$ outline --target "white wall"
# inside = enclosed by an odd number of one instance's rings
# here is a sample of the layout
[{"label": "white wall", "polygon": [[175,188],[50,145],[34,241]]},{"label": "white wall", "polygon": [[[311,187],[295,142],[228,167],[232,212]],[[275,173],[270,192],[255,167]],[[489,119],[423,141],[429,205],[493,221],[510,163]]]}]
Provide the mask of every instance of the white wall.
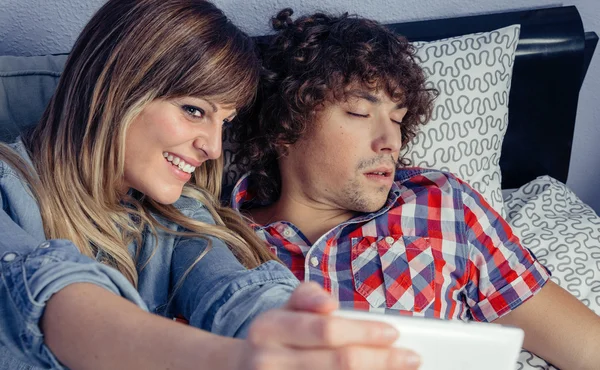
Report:
[{"label": "white wall", "polygon": [[[335,13],[348,11],[386,23],[476,14],[498,11],[561,5],[557,1],[551,0],[395,0],[298,0],[294,1],[272,0],[212,0],[241,27],[252,35],[268,33],[268,19],[280,9],[290,6],[299,14],[321,10]],[[0,54],[33,55],[64,52],[69,50],[77,34],[95,10],[103,4],[105,0],[0,0]],[[597,100],[600,93],[600,48],[596,52],[581,93],[568,184],[582,199],[600,213],[600,105]],[[600,32],[600,0],[570,0],[564,5],[576,5],[582,15],[585,29]]]}]

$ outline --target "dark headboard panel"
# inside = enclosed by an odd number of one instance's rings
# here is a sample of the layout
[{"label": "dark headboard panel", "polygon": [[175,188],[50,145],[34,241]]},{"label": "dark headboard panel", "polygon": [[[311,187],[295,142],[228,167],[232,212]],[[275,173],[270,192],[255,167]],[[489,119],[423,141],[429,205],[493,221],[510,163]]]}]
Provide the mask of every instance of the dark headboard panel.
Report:
[{"label": "dark headboard panel", "polygon": [[585,32],[585,39],[584,62],[584,67],[582,77],[582,82],[587,72],[588,68],[590,64],[599,40],[598,35],[594,32]]},{"label": "dark headboard panel", "polygon": [[574,6],[563,7],[540,9],[494,14],[396,24],[388,25],[392,29],[414,41],[428,41],[470,33],[487,31],[513,24],[521,24],[521,35],[514,67],[509,104],[509,124],[502,151],[501,164],[503,179],[502,188],[515,188],[541,175],[549,175],[566,183],[570,158],[575,122],[579,91],[598,39],[594,32],[584,33],[580,15]]}]

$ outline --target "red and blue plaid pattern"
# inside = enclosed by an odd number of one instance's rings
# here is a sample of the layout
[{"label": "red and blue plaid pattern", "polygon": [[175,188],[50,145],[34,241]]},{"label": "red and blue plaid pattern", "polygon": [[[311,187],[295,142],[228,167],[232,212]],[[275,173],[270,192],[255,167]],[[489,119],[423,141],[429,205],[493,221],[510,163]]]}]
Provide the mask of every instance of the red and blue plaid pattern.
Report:
[{"label": "red and blue plaid pattern", "polygon": [[[331,230],[311,245],[295,226],[287,222],[276,222],[265,226],[252,225],[257,233],[300,280],[317,282],[339,299],[341,307],[381,312],[450,319],[492,321],[514,309],[538,291],[549,278],[549,273],[519,241],[508,225],[474,189],[451,174],[438,171],[413,168],[398,170],[385,206],[379,211],[353,218]],[[232,207],[239,209],[252,198],[247,190],[249,179],[246,175],[237,184],[232,193]]]}]

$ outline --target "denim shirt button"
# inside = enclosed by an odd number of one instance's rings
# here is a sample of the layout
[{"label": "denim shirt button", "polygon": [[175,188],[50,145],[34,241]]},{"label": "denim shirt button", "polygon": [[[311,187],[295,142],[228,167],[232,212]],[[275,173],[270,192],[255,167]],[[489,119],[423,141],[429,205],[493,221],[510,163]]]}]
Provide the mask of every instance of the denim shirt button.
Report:
[{"label": "denim shirt button", "polygon": [[16,259],[17,255],[16,253],[7,253],[3,258],[2,260],[5,262],[11,262]]},{"label": "denim shirt button", "polygon": [[48,248],[50,247],[50,243],[48,242],[44,242],[40,244],[39,247],[39,248],[44,249]]}]

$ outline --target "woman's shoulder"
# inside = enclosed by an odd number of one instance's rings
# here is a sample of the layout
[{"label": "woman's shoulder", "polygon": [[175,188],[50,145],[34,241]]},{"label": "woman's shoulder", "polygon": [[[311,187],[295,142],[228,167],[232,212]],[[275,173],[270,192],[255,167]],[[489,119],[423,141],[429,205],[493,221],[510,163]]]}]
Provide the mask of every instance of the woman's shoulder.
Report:
[{"label": "woman's shoulder", "polygon": [[[0,155],[0,186],[17,185],[24,187],[25,185],[19,173],[20,173],[9,160],[8,158],[2,158]],[[15,153],[22,160],[28,165],[31,165],[31,161],[27,152],[24,146],[20,140],[19,140],[14,143],[4,145]]]},{"label": "woman's shoulder", "polygon": [[182,195],[173,205],[174,207],[187,217],[204,222],[212,224],[216,224],[213,217],[208,209],[201,200],[197,199],[193,197]]},{"label": "woman's shoulder", "polygon": [[203,203],[199,200],[188,196],[183,195],[172,205],[177,209],[183,213],[187,214],[197,212],[202,212],[202,210],[206,211]]},{"label": "woman's shoulder", "polygon": [[3,183],[6,180],[10,181],[13,180],[18,180],[18,174],[14,168],[8,163],[3,159],[0,159],[0,179]]},{"label": "woman's shoulder", "polygon": [[12,220],[30,235],[34,236],[39,240],[45,240],[43,224],[38,204],[29,186],[19,170],[12,162],[16,159],[23,159],[25,165],[31,165],[30,159],[24,146],[18,143],[8,145],[18,156],[17,158],[9,158],[15,153],[9,152],[3,159],[0,155],[0,202],[1,210],[5,211],[10,216]]}]

